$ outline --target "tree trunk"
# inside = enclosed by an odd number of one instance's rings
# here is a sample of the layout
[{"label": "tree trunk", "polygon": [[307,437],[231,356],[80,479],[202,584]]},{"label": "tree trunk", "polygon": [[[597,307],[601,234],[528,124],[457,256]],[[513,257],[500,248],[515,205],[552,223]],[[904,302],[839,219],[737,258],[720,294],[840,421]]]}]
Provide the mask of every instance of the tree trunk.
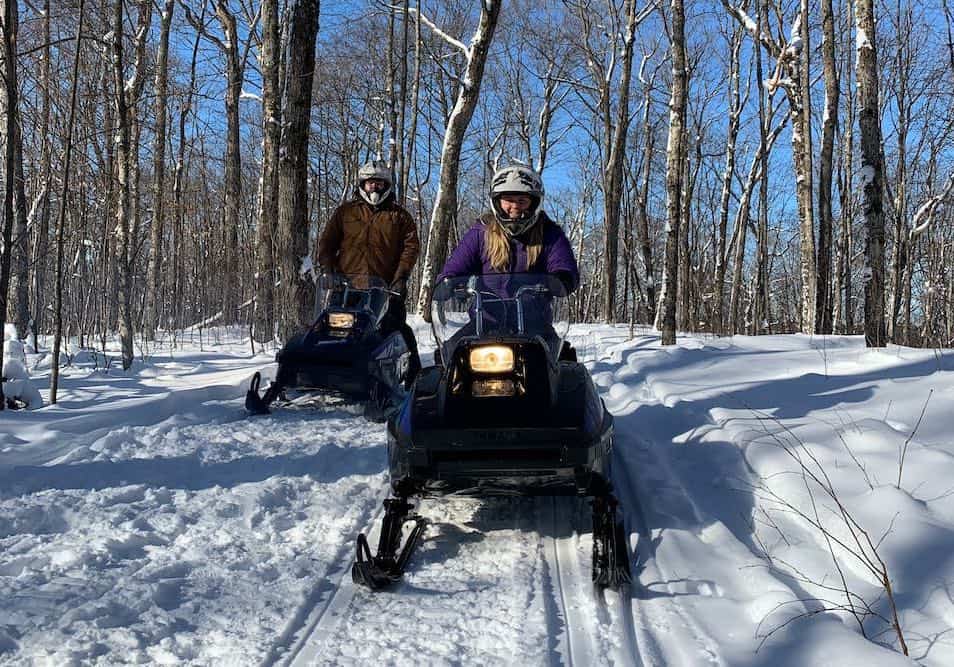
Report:
[{"label": "tree trunk", "polygon": [[239,287],[239,264],[238,231],[240,223],[241,191],[241,166],[239,105],[244,75],[244,69],[239,50],[239,40],[235,15],[229,10],[227,1],[219,0],[214,7],[225,36],[224,49],[226,60],[226,72],[227,80],[225,96],[227,127],[226,131],[224,216],[223,220],[224,254],[222,301],[222,322],[226,325],[236,322],[236,309]]},{"label": "tree trunk", "polygon": [[881,149],[881,134],[878,99],[878,78],[875,21],[873,0],[856,0],[856,67],[858,88],[859,126],[861,147],[862,207],[867,235],[865,247],[865,338],[867,347],[884,347],[886,342],[884,303],[884,217],[883,206],[884,170]]},{"label": "tree trunk", "polygon": [[[14,202],[15,194],[15,139],[18,123],[18,92],[16,62],[17,47],[16,43],[18,20],[16,0],[4,0],[3,7],[3,27],[2,25],[5,110],[4,190],[2,234],[2,252],[0,252],[0,369],[2,369],[4,356],[3,333],[7,319],[7,311],[10,282],[11,260],[13,249]],[[6,406],[2,382],[0,380],[0,411]]]},{"label": "tree trunk", "polygon": [[112,39],[113,93],[116,104],[116,243],[115,252],[119,276],[116,291],[118,298],[118,320],[120,344],[122,348],[123,370],[129,370],[133,362],[133,332],[132,309],[133,271],[133,217],[131,209],[134,171],[133,161],[139,159],[132,137],[136,102],[142,89],[145,65],[143,52],[152,15],[152,3],[148,0],[140,1],[135,44],[136,61],[132,79],[127,83],[125,75],[125,60],[123,54],[123,0],[115,0],[113,7],[113,35]]},{"label": "tree trunk", "polygon": [[308,147],[315,62],[315,52],[319,15],[320,0],[301,0],[290,6],[289,42],[287,50],[288,58],[285,83],[285,102],[282,123],[281,149],[279,167],[278,253],[280,268],[280,333],[282,340],[286,341],[310,320],[311,304],[307,287],[300,272],[301,262],[309,254],[308,183]]},{"label": "tree trunk", "polygon": [[41,124],[40,191],[37,197],[36,212],[34,254],[33,323],[34,349],[39,349],[36,334],[44,329],[46,298],[46,270],[48,262],[50,209],[51,169],[51,104],[52,68],[51,53],[50,0],[45,0],[42,33],[43,44],[40,87],[41,103]]},{"label": "tree trunk", "polygon": [[159,301],[161,273],[160,268],[163,258],[163,244],[165,232],[165,149],[168,118],[167,105],[169,33],[176,0],[165,0],[160,23],[160,36],[156,62],[155,85],[156,96],[155,105],[155,134],[153,144],[153,215],[150,236],[150,245],[147,269],[144,323],[144,335],[148,340],[152,339],[159,324]]},{"label": "tree trunk", "polygon": [[726,250],[730,198],[735,171],[736,143],[741,124],[742,102],[740,92],[740,54],[743,33],[740,27],[733,33],[730,45],[729,84],[729,110],[725,157],[725,166],[723,171],[719,213],[719,223],[716,253],[715,302],[714,329],[720,333],[725,334],[725,280],[727,255]]},{"label": "tree trunk", "polygon": [[603,253],[606,271],[606,280],[604,284],[602,318],[605,323],[616,323],[616,304],[619,228],[623,179],[623,171],[629,123],[629,93],[632,71],[633,49],[637,19],[636,0],[627,0],[625,34],[622,47],[619,92],[612,132],[607,131],[607,137],[610,141],[606,147],[606,162],[603,168],[605,232]]},{"label": "tree trunk", "polygon": [[652,252],[652,245],[649,233],[649,218],[648,203],[652,172],[652,159],[654,151],[654,134],[650,121],[651,95],[651,86],[645,85],[645,92],[643,118],[643,131],[645,140],[640,190],[637,202],[636,228],[639,251],[637,255],[640,261],[644,273],[643,284],[645,292],[645,300],[647,308],[647,321],[651,323],[655,321],[657,307],[656,298],[655,275]]},{"label": "tree trunk", "polygon": [[798,114],[793,123],[793,155],[796,160],[796,190],[800,211],[800,256],[802,303],[801,316],[802,320],[801,331],[807,334],[815,333],[816,301],[816,248],[814,232],[812,147],[811,134],[810,68],[809,13],[808,0],[801,0],[800,23],[801,47],[799,53],[799,62],[791,68],[799,73],[790,97],[798,96],[797,104],[793,102],[793,114]]},{"label": "tree trunk", "polygon": [[[467,128],[477,104],[486,59],[496,26],[502,0],[486,0],[482,3],[479,23],[468,48],[466,68],[459,87],[455,104],[447,124],[441,154],[441,166],[437,193],[431,218],[418,302],[418,312],[429,311],[432,284],[446,260],[449,232],[456,222],[457,210],[457,190],[460,155]],[[417,20],[422,20],[419,12]]]},{"label": "tree trunk", "polygon": [[662,302],[661,345],[674,345],[676,341],[676,301],[678,293],[678,247],[682,208],[682,181],[685,165],[685,135],[687,84],[687,69],[685,43],[685,14],[682,0],[671,0],[672,41],[671,46],[672,76],[672,89],[670,101],[670,123],[667,150],[667,214],[668,218],[666,235],[664,280]]},{"label": "tree trunk", "polygon": [[822,22],[822,52],[825,87],[825,101],[822,125],[822,142],[819,163],[819,218],[818,233],[816,299],[817,312],[816,319],[816,333],[832,334],[832,279],[831,264],[833,227],[832,212],[832,179],[835,133],[838,121],[839,85],[835,59],[834,21],[831,0],[821,0]]},{"label": "tree trunk", "polygon": [[281,62],[281,48],[278,9],[278,0],[264,0],[262,4],[262,45],[261,52],[263,123],[263,156],[256,245],[257,269],[255,316],[255,337],[262,341],[270,339],[273,335],[275,278],[277,273],[274,249],[274,238],[278,220],[278,176],[279,150],[281,142],[281,92],[279,86],[279,74]]},{"label": "tree trunk", "polygon": [[72,75],[70,107],[68,116],[64,152],[64,161],[62,175],[62,187],[56,226],[56,242],[54,316],[54,339],[52,355],[50,394],[50,403],[57,403],[59,362],[63,324],[63,270],[65,221],[71,171],[72,148],[81,55],[81,41],[85,12],[85,0],[78,0],[78,19]]},{"label": "tree trunk", "polygon": [[[768,161],[770,152],[769,133],[771,100],[766,96],[761,49],[756,49],[755,53],[759,102],[758,112],[760,143],[758,159],[759,167],[759,204],[756,240],[755,285],[752,307],[753,333],[768,332],[770,317],[768,250],[768,206],[769,176]],[[760,3],[758,11],[758,29],[760,33],[768,28],[767,3]]]}]

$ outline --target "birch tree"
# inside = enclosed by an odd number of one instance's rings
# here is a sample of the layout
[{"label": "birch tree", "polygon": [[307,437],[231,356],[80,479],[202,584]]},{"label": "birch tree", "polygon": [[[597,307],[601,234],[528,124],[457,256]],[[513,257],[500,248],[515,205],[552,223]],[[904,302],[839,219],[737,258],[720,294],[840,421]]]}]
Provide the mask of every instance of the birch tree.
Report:
[{"label": "birch tree", "polygon": [[885,240],[883,200],[884,180],[879,102],[879,92],[874,5],[873,0],[855,0],[856,56],[856,72],[858,87],[859,127],[861,151],[862,207],[866,234],[865,253],[865,273],[864,326],[866,345],[870,347],[885,347],[886,341],[884,290],[884,254]]},{"label": "birch tree", "polygon": [[432,284],[446,259],[449,234],[456,221],[458,202],[458,181],[461,151],[466,133],[478,101],[486,61],[496,27],[502,0],[484,0],[480,6],[480,14],[477,27],[468,45],[446,33],[433,23],[419,10],[412,10],[417,19],[429,27],[432,32],[461,52],[465,59],[464,70],[458,83],[456,99],[445,130],[441,154],[438,187],[432,212],[421,279],[421,287],[417,305],[418,311],[428,315]]},{"label": "birch tree", "polygon": [[802,0],[787,41],[781,44],[771,36],[764,26],[760,29],[757,23],[740,7],[730,4],[729,0],[722,0],[723,5],[755,41],[776,60],[776,70],[769,84],[770,92],[778,87],[783,90],[789,105],[792,128],[792,155],[799,214],[800,240],[801,329],[803,333],[814,333],[816,293],[817,288],[813,204],[810,99],[808,24],[808,1]]},{"label": "birch tree", "polygon": [[670,100],[670,120],[667,153],[666,189],[667,193],[667,215],[664,278],[661,309],[661,324],[656,324],[661,332],[661,345],[676,345],[676,304],[678,292],[677,282],[679,257],[678,249],[682,211],[683,177],[685,169],[685,152],[686,148],[685,133],[688,79],[685,34],[685,14],[682,0],[671,0],[671,42],[672,88]]}]

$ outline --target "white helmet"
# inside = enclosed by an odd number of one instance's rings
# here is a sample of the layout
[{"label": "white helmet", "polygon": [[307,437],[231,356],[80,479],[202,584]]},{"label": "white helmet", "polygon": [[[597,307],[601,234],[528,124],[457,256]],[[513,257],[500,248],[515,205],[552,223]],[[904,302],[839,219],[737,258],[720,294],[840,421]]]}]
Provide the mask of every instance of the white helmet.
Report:
[{"label": "white helmet", "polygon": [[[490,194],[490,200],[496,218],[509,236],[519,236],[534,226],[538,220],[541,204],[545,193],[541,177],[533,170],[528,167],[520,165],[510,165],[498,170],[493,176]],[[515,219],[508,217],[499,204],[499,198],[505,194],[517,194],[528,195],[531,199],[531,205],[520,217]]]},{"label": "white helmet", "polygon": [[[372,160],[363,165],[358,171],[357,178],[357,188],[360,195],[363,199],[373,206],[377,206],[386,200],[391,193],[393,184],[391,173],[386,162],[382,160]],[[386,182],[386,188],[382,191],[378,191],[368,192],[364,190],[364,182],[370,179],[379,179]]]}]

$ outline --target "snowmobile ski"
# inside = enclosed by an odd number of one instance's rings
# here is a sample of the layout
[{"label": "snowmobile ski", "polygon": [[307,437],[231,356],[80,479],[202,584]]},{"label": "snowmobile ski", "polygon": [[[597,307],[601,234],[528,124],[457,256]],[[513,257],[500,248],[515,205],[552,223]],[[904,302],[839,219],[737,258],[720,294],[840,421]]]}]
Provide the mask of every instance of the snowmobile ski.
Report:
[{"label": "snowmobile ski", "polygon": [[264,396],[260,396],[259,392],[261,381],[261,374],[257,371],[252,378],[249,389],[246,395],[245,408],[250,414],[257,415],[269,414],[269,406],[277,397],[279,393],[274,382],[266,390]]},{"label": "snowmobile ski", "polygon": [[[352,570],[353,583],[375,590],[380,590],[402,579],[411,555],[426,527],[427,521],[419,515],[408,515],[414,506],[407,502],[407,497],[385,499],[385,515],[379,540],[377,555],[372,555],[367,538],[363,533],[358,536],[356,543],[356,555]],[[410,521],[415,523],[402,548],[400,543],[404,524]]]}]

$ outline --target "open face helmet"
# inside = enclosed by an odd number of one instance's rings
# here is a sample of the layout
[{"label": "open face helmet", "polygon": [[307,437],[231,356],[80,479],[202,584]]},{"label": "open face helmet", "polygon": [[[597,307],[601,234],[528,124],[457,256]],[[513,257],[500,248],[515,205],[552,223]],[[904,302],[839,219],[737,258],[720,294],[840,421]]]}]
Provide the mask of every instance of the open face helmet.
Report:
[{"label": "open face helmet", "polygon": [[[534,226],[538,220],[544,193],[544,189],[541,177],[533,170],[528,167],[520,165],[511,165],[499,169],[493,176],[490,193],[490,199],[495,217],[510,237],[518,236],[524,233]],[[505,194],[522,195],[528,196],[531,201],[530,206],[515,218],[511,218],[500,205],[500,198]]]},{"label": "open face helmet", "polygon": [[[377,206],[386,200],[392,191],[393,181],[390,170],[386,162],[382,160],[372,160],[363,165],[358,171],[357,180],[357,186],[360,196],[367,202],[373,206]],[[383,180],[386,186],[382,189],[369,191],[365,190],[365,182],[371,179]]]}]

